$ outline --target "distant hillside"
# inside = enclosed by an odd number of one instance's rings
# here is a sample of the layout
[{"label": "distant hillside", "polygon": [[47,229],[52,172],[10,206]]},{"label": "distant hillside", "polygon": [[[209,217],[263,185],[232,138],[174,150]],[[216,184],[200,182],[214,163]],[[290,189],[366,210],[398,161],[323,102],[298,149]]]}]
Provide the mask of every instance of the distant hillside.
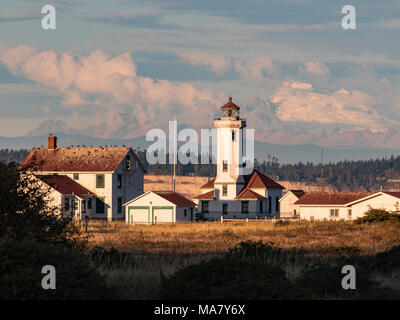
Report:
[{"label": "distant hillside", "polygon": [[[278,158],[280,163],[292,164],[299,162],[312,162],[316,163],[320,162],[321,152],[321,146],[310,144],[290,145],[274,144],[256,141],[254,148],[255,156],[260,162],[269,156]],[[153,143],[146,141],[145,136],[129,139],[108,139],[98,138],[77,134],[73,134],[58,132],[51,132],[58,137],[58,142],[59,146],[66,146],[75,145],[73,146],[92,145],[96,146],[103,145],[126,145],[135,148],[145,149]],[[347,160],[366,160],[400,155],[400,150],[396,149],[360,148],[324,148],[324,158],[325,162],[337,162]],[[30,149],[33,147],[47,146],[47,134],[37,136],[9,137],[0,137],[0,149]]]}]

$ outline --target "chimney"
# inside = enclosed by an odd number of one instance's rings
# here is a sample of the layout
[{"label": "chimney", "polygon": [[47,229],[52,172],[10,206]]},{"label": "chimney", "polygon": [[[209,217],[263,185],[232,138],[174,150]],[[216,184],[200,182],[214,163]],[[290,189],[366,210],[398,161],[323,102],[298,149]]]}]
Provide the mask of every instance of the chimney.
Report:
[{"label": "chimney", "polygon": [[49,150],[53,150],[57,148],[57,137],[52,135],[51,133],[48,138],[48,148]]}]

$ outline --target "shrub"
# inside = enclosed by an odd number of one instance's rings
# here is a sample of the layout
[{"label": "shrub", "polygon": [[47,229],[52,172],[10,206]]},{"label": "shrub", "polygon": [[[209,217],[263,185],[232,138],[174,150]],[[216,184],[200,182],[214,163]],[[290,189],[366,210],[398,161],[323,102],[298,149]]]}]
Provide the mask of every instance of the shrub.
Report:
[{"label": "shrub", "polygon": [[56,214],[54,208],[49,207],[48,198],[48,191],[38,184],[36,179],[28,172],[18,168],[13,164],[6,165],[0,162],[0,204],[0,237],[7,237],[14,240],[20,240],[26,238],[34,239],[38,242],[45,243],[62,244],[68,246],[72,246],[83,243],[78,230],[72,223],[70,219],[66,219],[61,217]]},{"label": "shrub", "polygon": [[[112,292],[106,287],[104,278],[99,274],[97,270],[90,265],[86,256],[79,251],[60,246],[55,246],[47,244],[41,244],[31,239],[25,239],[20,241],[16,241],[5,238],[0,238],[0,254],[1,258],[0,269],[0,299],[16,299],[20,300],[31,299],[91,299],[112,298]],[[51,265],[55,267],[56,271],[56,290],[44,290],[41,285],[42,280],[44,276],[41,272],[43,265]]]},{"label": "shrub", "polygon": [[365,214],[365,216],[357,218],[354,222],[356,224],[369,223],[385,221],[400,222],[400,217],[399,213],[389,212],[383,209],[376,209],[370,208]]},{"label": "shrub", "polygon": [[251,261],[244,259],[225,257],[227,258],[217,258],[195,265],[188,266],[182,269],[178,270],[175,274],[168,278],[163,277],[161,285],[160,298],[165,299],[252,299],[295,299],[309,296],[310,294],[303,290],[297,290],[294,284],[285,277],[285,272],[278,267],[255,261]]}]

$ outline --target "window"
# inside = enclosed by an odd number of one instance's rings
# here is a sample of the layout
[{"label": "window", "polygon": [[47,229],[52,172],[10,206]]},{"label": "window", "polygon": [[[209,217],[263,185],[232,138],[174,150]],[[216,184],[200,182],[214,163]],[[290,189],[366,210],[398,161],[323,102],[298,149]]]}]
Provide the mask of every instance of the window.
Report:
[{"label": "window", "polygon": [[209,213],[209,202],[207,201],[202,201],[202,209],[203,213]]},{"label": "window", "polygon": [[296,216],[296,209],[294,209],[294,216]]},{"label": "window", "polygon": [[236,133],[233,129],[232,132],[232,141],[236,141]]},{"label": "window", "polygon": [[86,213],[86,202],[84,199],[82,202],[82,213]]},{"label": "window", "polygon": [[223,215],[227,215],[228,213],[228,204],[226,203],[225,202],[222,206]]},{"label": "window", "polygon": [[87,209],[92,209],[92,200],[90,197],[87,201]]},{"label": "window", "polygon": [[77,212],[79,209],[79,201],[75,199],[71,200],[73,201],[74,212]]},{"label": "window", "polygon": [[260,201],[259,206],[259,212],[262,213],[263,211],[263,201]]},{"label": "window", "polygon": [[79,173],[73,173],[73,179],[75,180],[79,180]]},{"label": "window", "polygon": [[348,209],[348,218],[351,218],[352,216],[352,209]]},{"label": "window", "polygon": [[275,206],[276,212],[279,212],[279,203],[280,205],[279,201],[279,197],[277,195],[276,200],[276,205]]},{"label": "window", "polygon": [[105,175],[103,174],[96,174],[96,188],[105,188]]},{"label": "window", "polygon": [[117,199],[117,212],[118,214],[122,214],[122,199],[123,198],[119,197]]},{"label": "window", "polygon": [[268,198],[268,212],[271,213],[272,211],[272,198],[270,195]]},{"label": "window", "polygon": [[96,213],[101,214],[105,213],[105,207],[104,198],[96,198]]},{"label": "window", "polygon": [[69,211],[70,208],[69,197],[65,197],[64,200],[64,209],[65,211]]},{"label": "window", "polygon": [[184,217],[187,217],[187,209],[184,209]]},{"label": "window", "polygon": [[249,201],[242,201],[241,204],[242,213],[248,214],[249,212]]},{"label": "window", "polygon": [[131,160],[129,155],[127,155],[126,158],[126,169],[130,170],[131,166],[130,160]]},{"label": "window", "polygon": [[117,176],[117,188],[121,188],[122,186],[122,176],[123,175],[119,174]]},{"label": "window", "polygon": [[223,184],[223,196],[227,196],[228,190],[227,192],[228,187],[227,184]]},{"label": "window", "polygon": [[228,172],[228,163],[225,159],[223,162],[223,172]]},{"label": "window", "polygon": [[330,217],[338,217],[339,215],[339,209],[330,209]]}]

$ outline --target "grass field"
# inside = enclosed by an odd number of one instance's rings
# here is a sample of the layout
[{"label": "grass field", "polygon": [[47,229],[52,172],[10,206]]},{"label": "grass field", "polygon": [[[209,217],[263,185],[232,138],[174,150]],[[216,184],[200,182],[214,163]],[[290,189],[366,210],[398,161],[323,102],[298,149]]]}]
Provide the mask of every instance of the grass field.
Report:
[{"label": "grass field", "polygon": [[128,254],[114,259],[109,259],[109,252],[99,267],[100,271],[107,276],[110,285],[115,286],[121,297],[128,299],[153,299],[158,293],[162,275],[168,276],[184,266],[217,257],[223,256],[240,242],[250,240],[269,243],[278,248],[299,248],[306,249],[309,257],[322,257],[372,255],[389,249],[400,244],[400,229],[398,225],[391,223],[380,223],[357,225],[347,222],[317,222],[311,223],[306,221],[276,222],[271,221],[234,223],[202,222],[185,224],[181,223],[160,225],[139,225],[131,226],[121,222],[91,221],[89,225],[89,251],[98,249],[105,250],[115,250]]}]

